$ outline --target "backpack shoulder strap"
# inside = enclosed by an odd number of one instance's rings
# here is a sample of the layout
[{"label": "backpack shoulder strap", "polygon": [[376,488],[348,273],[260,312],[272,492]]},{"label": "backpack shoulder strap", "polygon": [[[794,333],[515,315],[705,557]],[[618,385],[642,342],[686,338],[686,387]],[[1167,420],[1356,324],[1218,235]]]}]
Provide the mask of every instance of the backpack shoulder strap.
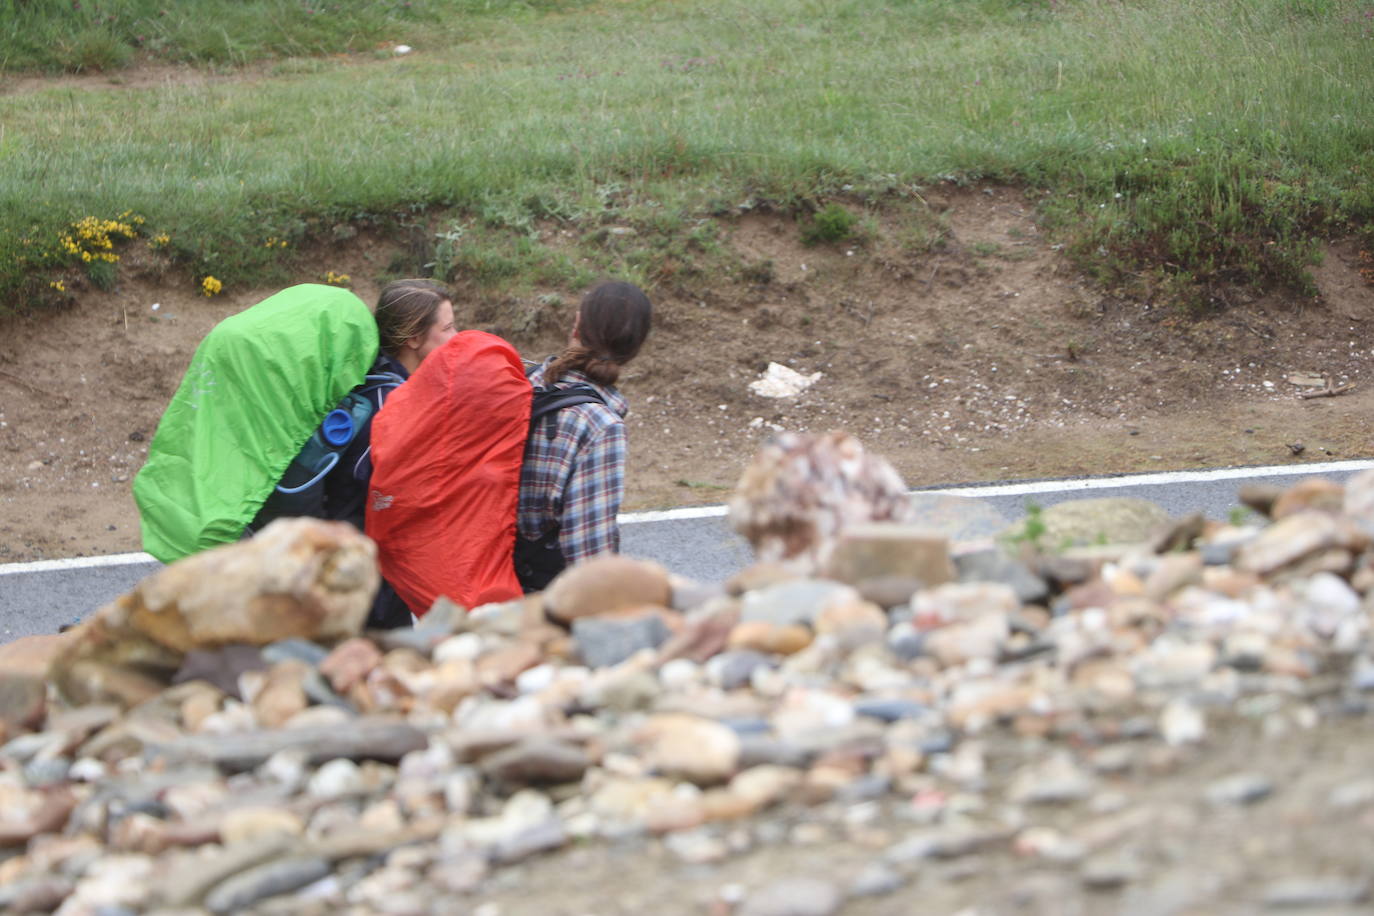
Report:
[{"label": "backpack shoulder strap", "polygon": [[541,418],[547,418],[545,425],[546,438],[552,440],[556,434],[556,424],[554,414],[563,408],[581,404],[594,403],[605,405],[605,399],[590,385],[580,384],[562,388],[539,387],[534,389],[530,419],[531,431]]}]

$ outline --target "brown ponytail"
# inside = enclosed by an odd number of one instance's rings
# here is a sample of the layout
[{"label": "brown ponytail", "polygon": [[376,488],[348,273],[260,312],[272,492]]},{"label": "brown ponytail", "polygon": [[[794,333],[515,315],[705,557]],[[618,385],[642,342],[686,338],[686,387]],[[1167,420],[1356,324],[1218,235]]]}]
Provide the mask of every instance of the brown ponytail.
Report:
[{"label": "brown ponytail", "polygon": [[570,370],[579,370],[595,383],[605,386],[614,385],[618,378],[621,368],[637,355],[650,331],[652,312],[651,300],[636,286],[627,282],[609,281],[598,285],[585,296],[579,308],[576,338],[553,362],[545,374],[545,384],[552,384]]}]

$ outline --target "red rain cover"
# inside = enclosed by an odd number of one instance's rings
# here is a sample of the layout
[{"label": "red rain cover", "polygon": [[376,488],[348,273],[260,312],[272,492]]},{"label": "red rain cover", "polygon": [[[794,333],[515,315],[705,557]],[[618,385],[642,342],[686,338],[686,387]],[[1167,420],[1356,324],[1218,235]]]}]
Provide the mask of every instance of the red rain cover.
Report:
[{"label": "red rain cover", "polygon": [[530,415],[532,390],[518,355],[508,342],[487,332],[462,331],[428,356],[415,373],[389,396],[372,424],[372,479],[366,514],[366,533],[378,543],[380,571],[415,614],[424,615],[440,594],[467,608],[522,595],[513,565],[519,480]]}]

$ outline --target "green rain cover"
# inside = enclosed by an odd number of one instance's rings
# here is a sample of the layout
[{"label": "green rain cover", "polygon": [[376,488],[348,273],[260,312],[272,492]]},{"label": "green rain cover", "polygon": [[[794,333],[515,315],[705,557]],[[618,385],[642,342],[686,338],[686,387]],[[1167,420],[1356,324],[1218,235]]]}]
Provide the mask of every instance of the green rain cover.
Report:
[{"label": "green rain cover", "polygon": [[133,492],[140,512],[144,550],[166,563],[213,546],[237,540],[283,475],[286,468],[329,411],[355,386],[362,383],[379,350],[376,324],[366,304],[349,290],[307,283],[291,287],[221,322],[203,339],[157,429],[146,462],[134,481]]}]

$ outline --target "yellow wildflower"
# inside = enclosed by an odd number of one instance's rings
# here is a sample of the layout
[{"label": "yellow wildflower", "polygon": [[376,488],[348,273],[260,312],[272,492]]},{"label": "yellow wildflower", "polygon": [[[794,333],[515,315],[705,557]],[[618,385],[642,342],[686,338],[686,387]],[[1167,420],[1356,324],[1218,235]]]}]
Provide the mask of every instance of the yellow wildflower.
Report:
[{"label": "yellow wildflower", "polygon": [[59,292],[65,292],[66,288],[63,281],[59,280],[50,282],[50,287]]},{"label": "yellow wildflower", "polygon": [[212,296],[219,293],[222,289],[222,282],[213,276],[207,275],[202,281],[201,285],[205,296]]}]

